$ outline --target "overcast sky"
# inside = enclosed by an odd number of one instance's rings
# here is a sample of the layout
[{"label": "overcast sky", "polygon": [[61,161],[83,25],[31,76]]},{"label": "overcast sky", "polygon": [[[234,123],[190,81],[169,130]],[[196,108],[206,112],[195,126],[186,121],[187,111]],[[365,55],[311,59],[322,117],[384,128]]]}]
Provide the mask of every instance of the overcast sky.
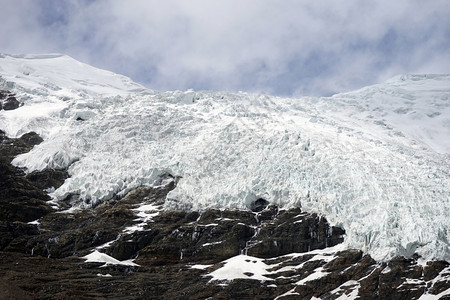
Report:
[{"label": "overcast sky", "polygon": [[89,64],[131,77],[135,81],[155,90],[196,89],[261,92],[282,96],[325,95],[346,91],[383,81],[395,75],[407,73],[450,73],[450,0],[381,0],[377,1],[335,0],[326,1],[314,0],[160,0],[92,1],[36,0],[0,0],[0,52],[17,54],[30,53],[64,53]]}]

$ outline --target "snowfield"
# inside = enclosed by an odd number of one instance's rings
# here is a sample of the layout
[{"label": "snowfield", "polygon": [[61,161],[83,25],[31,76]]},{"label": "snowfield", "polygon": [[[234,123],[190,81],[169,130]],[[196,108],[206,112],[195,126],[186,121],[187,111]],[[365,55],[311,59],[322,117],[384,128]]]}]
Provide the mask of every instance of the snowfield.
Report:
[{"label": "snowfield", "polygon": [[13,163],[29,172],[46,168],[69,168],[70,178],[59,188],[50,193],[55,203],[73,193],[80,194],[80,201],[73,204],[85,209],[143,185],[160,185],[168,174],[182,177],[175,190],[170,193],[165,205],[167,209],[246,208],[259,197],[284,207],[300,206],[304,211],[323,213],[332,224],[341,226],[347,231],[345,246],[364,250],[380,261],[399,255],[411,256],[415,251],[427,259],[450,259],[450,75],[408,75],[395,77],[384,83],[325,98],[280,98],[259,94],[190,91],[157,92],[146,89],[123,76],[91,67],[62,55],[30,55],[20,56],[0,55],[0,88],[12,90],[24,106],[12,111],[0,111],[0,128],[13,138],[34,130],[45,140],[28,153],[18,156]]}]

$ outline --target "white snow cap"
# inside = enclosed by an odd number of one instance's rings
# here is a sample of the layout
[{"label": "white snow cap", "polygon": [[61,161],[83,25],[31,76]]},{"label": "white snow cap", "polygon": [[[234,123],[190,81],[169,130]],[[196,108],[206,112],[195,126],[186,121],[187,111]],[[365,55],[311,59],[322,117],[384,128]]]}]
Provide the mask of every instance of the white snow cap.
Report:
[{"label": "white snow cap", "polygon": [[331,223],[343,226],[347,233],[346,246],[365,250],[379,261],[401,254],[408,256],[417,252],[425,258],[450,260],[449,239],[450,213],[450,75],[412,75],[396,77],[384,83],[325,98],[280,98],[260,94],[182,91],[160,93],[144,89],[125,77],[90,67],[65,56],[13,56],[1,55],[0,60],[0,85],[11,87],[24,106],[12,111],[0,111],[0,128],[10,136],[18,136],[29,131],[35,131],[43,136],[44,142],[14,160],[15,165],[26,168],[30,172],[48,167],[57,168],[69,167],[70,178],[50,195],[55,199],[62,199],[71,193],[80,193],[80,207],[87,207],[142,185],[159,185],[163,174],[183,177],[168,197],[166,208],[204,209],[209,207],[224,208],[246,208],[259,197],[284,207],[301,206],[304,210],[325,215]]}]

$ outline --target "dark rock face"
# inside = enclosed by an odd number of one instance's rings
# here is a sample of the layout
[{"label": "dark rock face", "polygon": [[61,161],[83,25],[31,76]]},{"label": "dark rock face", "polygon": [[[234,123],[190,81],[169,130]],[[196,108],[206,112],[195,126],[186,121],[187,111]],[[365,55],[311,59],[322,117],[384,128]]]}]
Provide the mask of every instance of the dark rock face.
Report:
[{"label": "dark rock face", "polygon": [[38,188],[43,190],[51,187],[58,188],[63,184],[64,180],[68,178],[68,173],[64,170],[59,170],[47,169],[42,171],[36,171],[26,175],[25,178],[32,183]]},{"label": "dark rock face", "polygon": [[7,97],[12,93],[6,90],[0,90],[0,100],[3,100],[7,98]]},{"label": "dark rock face", "polygon": [[[330,226],[324,217],[303,212],[299,209],[281,210],[259,198],[248,211],[210,209],[202,212],[176,210],[166,211],[162,209],[167,193],[176,186],[174,181],[160,188],[138,188],[121,199],[113,199],[92,209],[62,213],[52,210],[46,202],[50,199],[41,189],[60,186],[67,177],[65,170],[47,170],[26,175],[9,163],[16,155],[28,151],[43,140],[33,132],[18,139],[9,139],[0,130],[0,299],[241,299],[310,299],[314,297],[321,299],[334,299],[345,296],[361,299],[418,299],[422,294],[441,295],[441,299],[450,299],[445,294],[450,288],[450,265],[446,262],[438,261],[419,264],[417,259],[397,258],[381,264],[359,250],[340,250],[339,245],[343,240],[345,233],[341,228]],[[263,258],[266,281],[255,280],[255,271],[242,271],[242,278],[229,281],[214,281],[208,274],[225,266],[224,260],[244,254],[249,264],[256,257]],[[96,249],[121,261],[133,258],[139,266],[86,262],[81,258]],[[60,205],[67,209],[78,196],[73,195]],[[148,214],[144,218],[138,212]]]},{"label": "dark rock face", "polygon": [[29,133],[24,135],[18,139],[10,139],[5,136],[4,132],[0,131],[0,141],[1,145],[0,150],[0,214],[2,222],[10,222],[14,221],[29,222],[37,219],[49,213],[51,209],[46,203],[49,199],[48,195],[38,187],[28,180],[23,172],[10,164],[13,158],[17,155],[29,151],[35,145],[43,141],[36,133]]},{"label": "dark rock face", "polygon": [[[139,250],[139,259],[146,259],[146,263],[165,264],[181,260],[188,262],[223,260],[241,253],[261,257],[272,257],[292,253],[325,248],[327,243],[332,246],[343,241],[343,230],[335,230],[333,234],[326,220],[315,215],[305,215],[304,224],[294,222],[299,219],[300,210],[279,211],[276,206],[269,206],[266,210],[256,213],[250,211],[218,210],[208,210],[200,214],[196,212],[164,212],[154,218],[154,223],[149,223],[149,232],[141,232],[129,238],[129,243],[136,243],[135,250]],[[322,223],[330,235],[322,237],[318,230]],[[142,239],[152,243],[141,250],[137,243]],[[126,259],[131,257],[120,256],[121,259]],[[113,251],[113,255],[119,253]]]},{"label": "dark rock face", "polygon": [[45,203],[50,199],[46,193],[27,179],[24,173],[10,164],[13,158],[17,155],[31,150],[34,145],[39,144],[42,140],[36,133],[29,133],[24,135],[18,139],[10,139],[6,137],[4,132],[0,130],[0,236],[0,250],[10,247],[10,248],[23,250],[23,244],[27,243],[27,237],[40,234],[35,225],[30,225],[25,223],[41,218],[53,210]]},{"label": "dark rock face", "polygon": [[266,200],[262,198],[260,198],[255,201],[251,203],[251,205],[250,210],[254,212],[259,212],[261,211],[269,205],[269,202]]},{"label": "dark rock face", "polygon": [[20,108],[21,103],[16,99],[14,94],[8,91],[4,90],[0,90],[0,110],[13,110],[18,108],[19,106]]},{"label": "dark rock face", "polygon": [[264,258],[268,258],[295,252],[305,252],[317,249],[321,249],[342,243],[345,232],[341,228],[335,227],[330,227],[326,219],[315,214],[309,214],[303,213],[298,209],[285,210],[278,212],[275,216],[272,212],[278,208],[271,207],[261,213],[258,217],[264,225],[260,229],[258,233],[250,243],[253,246],[246,252],[250,255]]},{"label": "dark rock face", "polygon": [[10,97],[6,99],[3,104],[3,109],[6,110],[12,110],[16,109],[20,106],[20,102],[14,97]]}]

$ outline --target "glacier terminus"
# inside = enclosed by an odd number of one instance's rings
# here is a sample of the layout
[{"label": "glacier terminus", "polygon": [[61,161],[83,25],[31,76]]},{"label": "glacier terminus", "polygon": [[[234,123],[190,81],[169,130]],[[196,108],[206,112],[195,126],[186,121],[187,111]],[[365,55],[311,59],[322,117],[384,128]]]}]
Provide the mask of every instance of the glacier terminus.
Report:
[{"label": "glacier terminus", "polygon": [[13,164],[30,172],[47,168],[67,169],[70,176],[61,187],[48,190],[54,206],[70,195],[79,195],[72,204],[74,209],[87,209],[114,198],[119,198],[137,187],[162,185],[166,177],[178,178],[177,187],[167,195],[165,209],[203,210],[209,208],[234,208],[245,209],[260,198],[284,208],[299,207],[303,210],[325,216],[333,224],[346,229],[345,246],[363,250],[379,262],[400,255],[409,257],[416,253],[426,259],[450,260],[450,75],[401,75],[382,83],[327,97],[284,98],[260,94],[201,91],[177,91],[159,92],[147,89],[126,77],[86,65],[64,55],[14,55],[0,54],[0,88],[13,91],[22,104],[17,110],[0,110],[0,127],[10,137],[18,137],[32,130],[45,140],[30,151],[15,157]]}]

